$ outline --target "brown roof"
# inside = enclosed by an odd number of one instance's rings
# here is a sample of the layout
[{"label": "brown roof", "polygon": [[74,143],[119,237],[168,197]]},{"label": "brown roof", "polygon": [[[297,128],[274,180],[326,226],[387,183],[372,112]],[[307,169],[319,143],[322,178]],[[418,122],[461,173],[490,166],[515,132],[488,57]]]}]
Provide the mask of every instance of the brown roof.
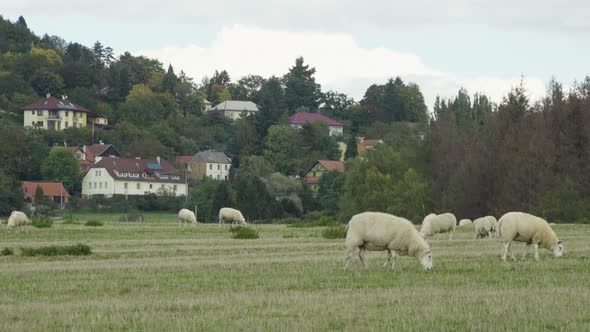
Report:
[{"label": "brown roof", "polygon": [[32,104],[22,107],[23,110],[64,110],[69,111],[88,112],[92,112],[87,109],[68,100],[59,99],[54,97],[50,97],[48,98],[42,99]]},{"label": "brown roof", "polygon": [[343,161],[331,160],[318,160],[317,163],[319,163],[328,171],[336,171],[342,173],[344,172],[344,163]]},{"label": "brown roof", "polygon": [[94,156],[100,156],[111,147],[112,147],[116,150],[113,145],[109,144],[92,144],[94,145],[86,146],[87,151],[89,150],[93,155]]},{"label": "brown roof", "polygon": [[382,140],[380,139],[366,139],[361,142],[357,144],[357,151],[359,155],[363,153],[366,149],[374,146],[380,143],[382,143]]},{"label": "brown roof", "polygon": [[177,156],[176,159],[176,163],[180,163],[185,166],[188,165],[191,160],[192,160],[193,156]]},{"label": "brown roof", "polygon": [[[117,180],[122,180],[150,182],[184,183],[184,178],[182,173],[166,160],[160,160],[159,164],[157,160],[149,159],[144,159],[122,158],[103,157],[100,161],[93,165],[90,169],[97,168],[105,168],[110,175]],[[121,172],[137,173],[141,174],[145,172],[150,178],[145,178],[141,176],[137,178],[120,176],[116,173],[123,173]],[[178,180],[166,179],[161,179],[160,175],[176,175],[180,177]]]},{"label": "brown roof", "polygon": [[51,197],[58,196],[69,197],[70,195],[62,184],[57,182],[34,182],[24,181],[21,187],[25,196],[34,197],[36,192],[37,187],[41,187],[45,196],[49,196]]}]

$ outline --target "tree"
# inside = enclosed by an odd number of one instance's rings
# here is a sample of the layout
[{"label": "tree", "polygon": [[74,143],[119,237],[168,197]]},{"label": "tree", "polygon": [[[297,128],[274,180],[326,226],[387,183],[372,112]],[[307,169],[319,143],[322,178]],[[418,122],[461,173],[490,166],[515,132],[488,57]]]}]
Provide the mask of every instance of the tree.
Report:
[{"label": "tree", "polygon": [[278,125],[274,125],[269,128],[267,136],[264,143],[264,149],[263,154],[274,166],[279,171],[284,174],[292,175],[301,172],[302,160],[301,136],[299,134],[298,130],[289,126]]},{"label": "tree", "polygon": [[345,160],[347,160],[350,158],[354,158],[358,156],[357,141],[356,135],[352,132],[347,142],[347,147],[345,153]]},{"label": "tree", "polygon": [[175,93],[175,89],[176,83],[178,79],[175,74],[172,65],[169,65],[167,72],[163,77],[160,89],[163,92],[168,92],[172,94],[173,96]]},{"label": "tree", "polygon": [[273,76],[266,80],[261,86],[258,96],[257,104],[259,107],[259,111],[255,116],[255,123],[257,132],[261,141],[267,133],[268,128],[273,125],[278,123],[281,118],[286,114],[287,105],[285,99],[284,92],[280,80]]},{"label": "tree", "polygon": [[287,107],[290,113],[292,113],[299,107],[307,107],[314,111],[318,109],[321,97],[321,86],[315,82],[315,78],[313,76],[315,73],[315,68],[310,68],[309,65],[304,65],[304,60],[302,56],[296,59],[295,64],[284,77],[285,87],[285,96]]},{"label": "tree", "polygon": [[34,198],[34,203],[37,205],[43,205],[45,200],[45,198],[43,190],[41,186],[37,186],[35,191]]},{"label": "tree", "polygon": [[345,174],[333,171],[324,173],[320,178],[319,183],[318,198],[323,212],[333,216],[337,215],[339,211],[339,203],[345,180]]},{"label": "tree", "polygon": [[14,210],[21,210],[23,203],[23,198],[21,186],[21,183],[14,177],[7,172],[0,166],[0,215],[8,215]]},{"label": "tree", "polygon": [[70,193],[79,192],[80,178],[80,167],[78,161],[70,150],[64,149],[53,149],[50,153],[45,162],[41,168],[42,177],[47,181],[62,182],[66,188]]},{"label": "tree", "polygon": [[31,81],[31,85],[35,90],[38,95],[44,95],[47,93],[54,95],[60,95],[64,87],[63,79],[57,74],[48,71],[44,69],[41,69],[33,76]]},{"label": "tree", "polygon": [[233,97],[237,100],[248,100],[257,103],[258,96],[259,92],[264,84],[265,80],[262,76],[256,75],[248,75],[239,79],[236,84],[230,85],[230,92]]}]

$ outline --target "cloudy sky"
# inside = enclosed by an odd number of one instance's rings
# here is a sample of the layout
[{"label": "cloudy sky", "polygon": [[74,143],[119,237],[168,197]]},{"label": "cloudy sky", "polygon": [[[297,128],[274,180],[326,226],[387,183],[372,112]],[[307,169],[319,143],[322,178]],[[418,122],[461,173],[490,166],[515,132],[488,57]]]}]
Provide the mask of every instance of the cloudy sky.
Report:
[{"label": "cloudy sky", "polygon": [[406,81],[413,81],[420,85],[430,108],[436,95],[451,97],[462,86],[471,92],[484,92],[497,101],[524,76],[525,85],[533,99],[544,94],[548,80],[552,77],[568,85],[590,73],[590,62],[586,59],[590,46],[590,0],[497,0],[493,1],[473,0],[404,1],[380,0],[260,0],[194,1],[172,0],[2,0],[0,14],[13,21],[23,14],[31,29],[38,35],[46,33],[90,46],[98,40],[118,53],[126,51],[158,58],[166,65],[172,63],[176,71],[183,70],[198,81],[216,69],[226,69],[234,81],[246,74],[281,75],[288,71],[297,56],[301,56],[317,70],[316,78],[324,90],[333,89],[347,94],[359,100],[371,83],[383,83],[390,77],[400,76]]}]

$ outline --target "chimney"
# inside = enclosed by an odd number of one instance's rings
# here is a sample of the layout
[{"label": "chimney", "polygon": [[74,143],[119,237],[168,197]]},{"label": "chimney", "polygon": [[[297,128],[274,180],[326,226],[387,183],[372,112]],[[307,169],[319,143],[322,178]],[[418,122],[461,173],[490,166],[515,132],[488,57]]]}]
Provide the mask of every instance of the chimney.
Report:
[{"label": "chimney", "polygon": [[160,164],[160,156],[157,156],[156,159],[158,164]]},{"label": "chimney", "polygon": [[46,93],[46,98],[50,98],[51,97],[51,93]]}]

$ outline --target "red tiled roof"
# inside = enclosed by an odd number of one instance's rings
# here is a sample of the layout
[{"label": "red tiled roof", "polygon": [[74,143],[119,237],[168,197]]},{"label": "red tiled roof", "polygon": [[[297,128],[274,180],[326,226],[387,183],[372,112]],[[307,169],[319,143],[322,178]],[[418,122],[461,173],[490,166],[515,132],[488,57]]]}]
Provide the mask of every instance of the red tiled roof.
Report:
[{"label": "red tiled roof", "polygon": [[334,170],[338,172],[343,173],[345,169],[343,161],[329,160],[318,160],[317,163],[319,163],[328,171],[334,171]]},{"label": "red tiled roof", "polygon": [[[161,159],[159,165],[157,160],[149,159],[117,158],[107,157],[103,157],[100,161],[93,165],[90,169],[99,168],[105,168],[112,177],[117,180],[123,180],[149,182],[184,183],[184,178],[181,172],[170,163],[168,161]],[[140,174],[145,172],[151,176],[150,178],[137,177],[124,177],[116,175],[121,172],[138,173]],[[181,177],[178,180],[166,179],[161,179],[155,174],[166,175],[177,175]]]},{"label": "red tiled roof", "polygon": [[42,99],[32,104],[22,107],[23,110],[64,110],[69,111],[88,112],[92,112],[87,109],[68,100],[64,100],[53,97]]},{"label": "red tiled roof", "polygon": [[57,196],[69,197],[70,195],[62,184],[57,182],[34,182],[24,181],[21,186],[25,196],[34,197],[36,192],[37,187],[39,186],[43,189],[44,196],[48,196],[52,197]]},{"label": "red tiled roof", "polygon": [[345,126],[341,123],[328,117],[318,113],[313,113],[301,112],[293,114],[289,118],[289,123],[294,124],[304,124],[310,122],[316,122],[320,121],[325,123],[331,126]]}]

